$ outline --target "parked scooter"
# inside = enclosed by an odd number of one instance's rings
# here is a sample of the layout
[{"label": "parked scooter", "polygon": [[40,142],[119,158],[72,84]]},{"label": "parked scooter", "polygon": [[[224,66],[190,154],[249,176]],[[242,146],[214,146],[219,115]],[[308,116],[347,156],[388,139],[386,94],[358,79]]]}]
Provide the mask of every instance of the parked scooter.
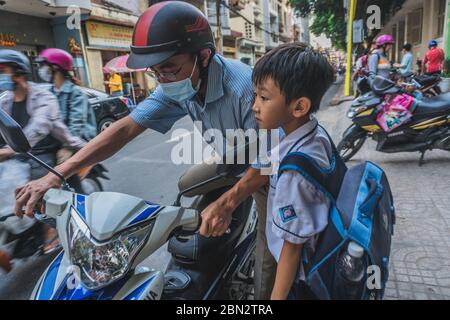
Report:
[{"label": "parked scooter", "polygon": [[422,154],[418,165],[422,165],[424,157],[426,151],[436,149],[450,151],[450,94],[443,94],[435,97],[419,99],[416,100],[417,106],[410,121],[388,133],[383,130],[376,121],[378,113],[382,111],[382,104],[386,96],[404,93],[404,90],[396,85],[393,81],[380,77],[376,77],[372,84],[372,92],[363,97],[359,101],[360,105],[351,110],[353,124],[344,132],[343,137],[337,148],[345,161],[349,160],[360,150],[368,136],[378,142],[377,151],[388,153],[407,152],[419,152]]},{"label": "parked scooter", "polygon": [[[184,208],[179,205],[182,196],[198,188],[213,186],[213,182],[238,176],[246,168],[242,166],[223,166],[215,178],[207,180],[181,192],[173,206],[162,206],[125,194],[109,192],[98,192],[86,196],[69,191],[68,185],[62,176],[44,163],[40,164],[61,178],[63,190],[51,189],[46,193],[43,200],[45,209],[41,212],[35,212],[35,218],[43,222],[57,227],[63,250],[48,267],[36,285],[31,298],[40,300],[61,299],[71,300],[82,299],[113,299],[126,300],[163,299],[213,299],[234,298],[247,299],[253,289],[253,272],[256,229],[256,212],[251,198],[240,205],[233,215],[233,222],[225,235],[219,238],[203,238],[196,233],[201,223],[200,209],[219,195],[217,190],[210,190],[209,194],[196,200],[196,208]],[[0,110],[0,131],[9,145],[17,152],[21,152],[36,160],[29,152],[30,146],[21,129],[14,120]],[[173,257],[165,273],[161,271],[138,267],[140,263],[174,236],[179,244],[172,244],[171,252]],[[191,248],[182,243],[192,244]]]}]

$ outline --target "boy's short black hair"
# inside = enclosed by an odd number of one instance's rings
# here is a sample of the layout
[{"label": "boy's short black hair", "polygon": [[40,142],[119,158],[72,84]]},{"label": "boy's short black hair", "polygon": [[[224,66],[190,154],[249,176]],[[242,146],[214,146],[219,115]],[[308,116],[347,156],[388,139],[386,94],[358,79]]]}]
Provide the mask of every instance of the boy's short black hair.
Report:
[{"label": "boy's short black hair", "polygon": [[252,79],[255,86],[269,78],[273,80],[285,97],[286,103],[290,103],[294,100],[303,97],[308,97],[311,101],[311,113],[318,111],[323,96],[334,81],[334,74],[333,69],[326,58],[324,56],[307,45],[302,43],[289,43],[281,45],[265,54],[256,64],[253,71]]},{"label": "boy's short black hair", "polygon": [[413,46],[409,43],[408,43],[404,45],[403,48],[404,49],[407,51],[411,51],[412,47]]}]

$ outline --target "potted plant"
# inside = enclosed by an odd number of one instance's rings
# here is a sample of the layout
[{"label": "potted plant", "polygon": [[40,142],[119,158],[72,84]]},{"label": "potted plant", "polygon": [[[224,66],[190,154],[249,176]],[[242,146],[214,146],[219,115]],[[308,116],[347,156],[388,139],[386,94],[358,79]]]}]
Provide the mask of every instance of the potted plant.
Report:
[{"label": "potted plant", "polygon": [[441,77],[442,79],[440,86],[442,92],[445,93],[450,91],[450,58],[449,58],[445,60],[443,72]]}]

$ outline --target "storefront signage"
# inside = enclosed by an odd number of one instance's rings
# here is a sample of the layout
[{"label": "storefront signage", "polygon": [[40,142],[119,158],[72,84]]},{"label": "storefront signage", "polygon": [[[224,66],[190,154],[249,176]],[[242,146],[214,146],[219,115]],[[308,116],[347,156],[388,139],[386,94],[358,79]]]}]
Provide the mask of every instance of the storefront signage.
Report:
[{"label": "storefront signage", "polygon": [[89,44],[91,46],[101,46],[123,48],[129,48],[132,40],[133,28],[124,26],[120,26],[103,23],[88,21],[86,25],[87,32]]},{"label": "storefront signage", "polygon": [[0,33],[0,46],[8,47],[12,47],[16,46],[17,43],[15,35],[12,33]]}]

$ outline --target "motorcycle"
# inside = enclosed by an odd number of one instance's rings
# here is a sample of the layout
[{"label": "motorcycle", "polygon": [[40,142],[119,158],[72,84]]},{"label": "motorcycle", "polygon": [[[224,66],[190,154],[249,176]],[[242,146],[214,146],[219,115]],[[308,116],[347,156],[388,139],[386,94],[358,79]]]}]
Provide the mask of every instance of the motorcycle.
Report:
[{"label": "motorcycle", "polygon": [[378,143],[376,150],[385,153],[410,152],[421,152],[419,166],[423,164],[426,151],[436,149],[450,151],[450,93],[444,94],[430,98],[416,99],[417,104],[411,120],[390,132],[385,132],[376,121],[378,113],[383,109],[382,104],[385,97],[405,93],[401,87],[396,86],[394,82],[382,77],[376,77],[372,85],[372,91],[359,101],[360,105],[353,109],[352,120],[353,124],[344,132],[343,137],[337,148],[345,162],[349,160],[361,149],[368,136]]},{"label": "motorcycle", "polygon": [[[420,92],[421,97],[429,98],[437,96],[442,93],[439,84],[441,80],[440,75],[434,75],[430,76],[424,75],[415,75],[411,72],[403,75],[400,75],[397,69],[392,69],[390,75],[389,80],[395,82],[398,86],[403,88],[408,94],[412,94],[418,91]],[[358,82],[358,90],[361,95],[356,98],[351,105],[347,113],[347,117],[351,119],[357,114],[357,110],[361,110],[360,108],[364,106],[368,101],[376,102],[379,96],[371,90],[367,75],[359,79],[361,82],[361,86]]]},{"label": "motorcycle", "polygon": [[[51,189],[44,195],[42,212],[35,211],[36,219],[57,228],[63,249],[45,271],[36,285],[30,299],[40,300],[63,299],[67,300],[92,299],[144,300],[149,299],[217,299],[232,298],[247,299],[253,291],[253,272],[256,235],[256,209],[251,197],[241,204],[233,214],[232,223],[224,236],[216,238],[203,238],[197,232],[201,223],[200,209],[219,196],[220,190],[215,189],[194,201],[193,207],[187,208],[179,205],[183,196],[199,188],[213,187],[214,183],[224,179],[236,181],[246,166],[219,166],[218,175],[180,192],[173,206],[160,205],[129,195],[111,192],[97,192],[87,196],[71,192],[64,178],[57,172],[31,155],[28,141],[15,121],[5,113],[0,110],[0,131],[9,145],[17,152],[26,154],[62,180],[62,189]],[[172,258],[165,273],[138,265],[168,241]]]}]

